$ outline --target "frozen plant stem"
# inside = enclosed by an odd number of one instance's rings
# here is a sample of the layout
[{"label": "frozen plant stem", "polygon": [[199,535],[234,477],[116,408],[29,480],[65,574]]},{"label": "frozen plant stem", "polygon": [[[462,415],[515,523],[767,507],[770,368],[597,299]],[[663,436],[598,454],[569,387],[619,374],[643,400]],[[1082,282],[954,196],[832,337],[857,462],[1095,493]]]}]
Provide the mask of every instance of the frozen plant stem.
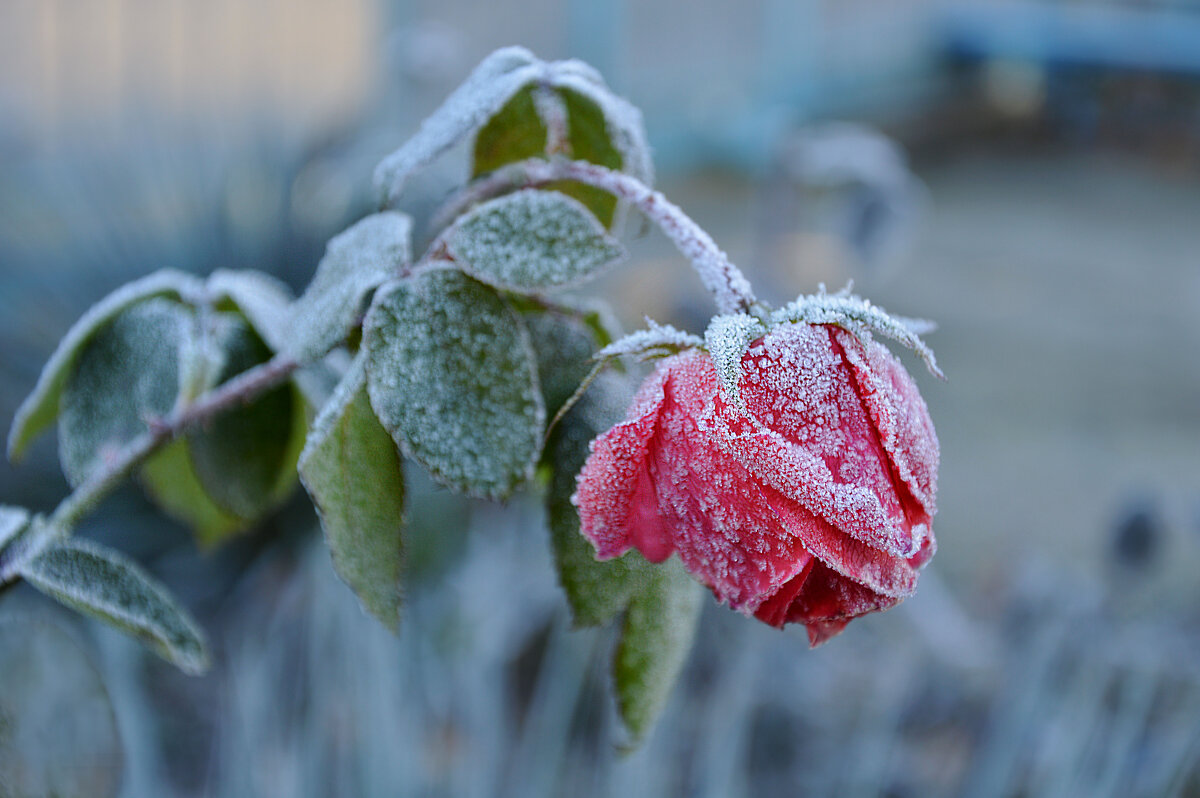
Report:
[{"label": "frozen plant stem", "polygon": [[587,162],[561,159],[545,160],[534,158],[507,165],[469,185],[438,212],[435,225],[443,228],[472,205],[513,189],[537,186],[563,180],[572,180],[602,189],[634,206],[662,230],[690,261],[716,302],[719,312],[728,313],[749,310],[756,302],[748,281],[707,233],[680,209],[661,194],[629,175]]},{"label": "frozen plant stem", "polygon": [[153,419],[148,422],[148,430],[132,440],[62,501],[44,523],[32,529],[28,537],[12,548],[12,554],[0,562],[0,587],[17,579],[20,564],[35,557],[52,541],[69,535],[72,528],[154,453],[163,446],[185,432],[240,404],[245,404],[287,379],[300,364],[289,356],[277,355],[272,359],[242,373],[161,419]]}]

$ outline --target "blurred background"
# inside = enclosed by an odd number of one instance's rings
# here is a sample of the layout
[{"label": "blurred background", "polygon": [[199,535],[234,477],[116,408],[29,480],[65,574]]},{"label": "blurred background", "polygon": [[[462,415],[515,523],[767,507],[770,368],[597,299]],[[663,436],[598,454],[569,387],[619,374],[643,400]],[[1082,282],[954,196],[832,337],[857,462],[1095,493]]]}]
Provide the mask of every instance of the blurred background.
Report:
[{"label": "blurred background", "polygon": [[[398,640],[380,630],[336,579],[303,495],[255,532],[206,555],[131,489],[117,494],[82,531],[126,550],[168,583],[203,620],[217,653],[213,673],[184,677],[125,639],[56,611],[22,588],[4,596],[0,692],[47,741],[27,767],[46,770],[44,794],[95,795],[103,783],[125,796],[495,796],[1200,796],[1200,52],[1200,6],[1189,0],[893,0],[689,0],[499,0],[4,0],[0,5],[0,418],[6,426],[59,338],[83,310],[120,284],[158,268],[259,268],[302,288],[330,236],[371,210],[370,172],[491,49],[521,43],[543,58],[582,57],[643,111],[662,190],[714,235],[770,303],[846,282],[891,311],[938,322],[930,341],[950,381],[939,384],[908,357],[942,441],[937,554],[914,599],[886,614],[857,621],[824,648],[808,652],[803,630],[781,633],[709,605],[694,653],[660,723],[640,750],[624,755],[605,678],[612,633],[572,630],[551,567],[540,509],[533,499],[499,507],[461,502],[412,475],[416,484],[408,604]],[[600,284],[629,330],[648,316],[700,332],[713,310],[687,266],[657,231],[627,225],[631,259]],[[49,435],[19,468],[0,463],[0,502],[48,510],[67,492]],[[413,183],[415,209],[434,206],[466,167],[452,155]]]}]

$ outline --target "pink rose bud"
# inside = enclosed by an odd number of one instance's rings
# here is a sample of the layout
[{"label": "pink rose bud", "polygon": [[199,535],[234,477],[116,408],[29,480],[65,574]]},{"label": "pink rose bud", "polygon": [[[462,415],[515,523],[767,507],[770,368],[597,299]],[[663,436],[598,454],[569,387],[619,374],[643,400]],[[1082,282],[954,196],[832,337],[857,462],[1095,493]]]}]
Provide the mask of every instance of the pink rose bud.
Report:
[{"label": "pink rose bud", "polygon": [[726,394],[709,353],[695,348],[662,360],[636,396],[625,420],[595,440],[574,495],[583,534],[593,543],[600,559],[614,558],[634,547],[650,560],[659,563],[676,551],[686,568],[720,600],[771,625],[804,623],[812,646],[826,641],[857,616],[891,607],[914,592],[919,571],[936,550],[930,519],[934,515],[939,446],[925,403],[901,363],[864,330],[852,334],[838,325],[784,322],[748,345],[737,378],[740,402]]}]

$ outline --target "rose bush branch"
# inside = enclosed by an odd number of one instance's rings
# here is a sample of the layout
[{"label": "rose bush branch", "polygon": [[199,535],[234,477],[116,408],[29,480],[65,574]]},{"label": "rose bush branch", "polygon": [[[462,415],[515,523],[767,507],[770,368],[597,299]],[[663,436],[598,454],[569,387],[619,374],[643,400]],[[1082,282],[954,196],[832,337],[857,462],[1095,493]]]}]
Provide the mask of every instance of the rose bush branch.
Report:
[{"label": "rose bush branch", "polygon": [[490,198],[520,188],[541,186],[563,180],[573,180],[602,189],[636,208],[661,229],[695,268],[706,288],[713,296],[720,313],[750,311],[756,301],[750,284],[738,267],[734,265],[706,231],[660,192],[652,189],[631,175],[588,162],[553,158],[549,160],[534,158],[507,165],[473,182],[452,198],[436,215],[434,224],[439,227],[447,225],[473,205]]},{"label": "rose bush branch", "polygon": [[175,438],[206,423],[221,413],[249,402],[288,379],[301,364],[288,355],[279,355],[246,371],[181,407],[165,418],[147,419],[147,430],[105,461],[86,481],[61,501],[44,524],[39,525],[16,546],[5,552],[0,565],[0,586],[18,579],[22,563],[37,557],[52,541],[69,536],[71,529],[156,452]]}]

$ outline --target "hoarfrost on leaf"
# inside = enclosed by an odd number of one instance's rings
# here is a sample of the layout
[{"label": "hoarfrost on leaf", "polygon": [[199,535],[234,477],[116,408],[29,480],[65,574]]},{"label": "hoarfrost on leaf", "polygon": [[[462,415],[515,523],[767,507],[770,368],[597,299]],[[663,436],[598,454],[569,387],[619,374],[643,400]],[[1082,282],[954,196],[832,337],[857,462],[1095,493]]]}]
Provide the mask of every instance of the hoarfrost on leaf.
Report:
[{"label": "hoarfrost on leaf", "polygon": [[346,339],[362,317],[366,299],[379,285],[396,276],[411,260],[411,220],[404,214],[388,211],[366,217],[330,240],[312,281],[302,296],[293,306],[286,350],[302,363],[315,360]]},{"label": "hoarfrost on leaf", "polygon": [[174,408],[180,393],[180,355],[183,342],[192,329],[190,310],[165,298],[154,298],[128,308],[94,334],[80,350],[77,362],[61,389],[61,409],[59,415],[59,438],[60,460],[69,482],[76,487],[138,436],[147,431],[150,420],[166,417]]},{"label": "hoarfrost on leaf", "polygon": [[492,116],[518,91],[542,72],[544,65],[526,49],[519,47],[507,47],[494,52],[482,61],[460,87],[453,92],[433,114],[424,121],[416,134],[377,166],[374,175],[374,183],[383,203],[393,202],[399,195],[412,172],[429,162],[481,126]]},{"label": "hoarfrost on leaf", "polygon": [[770,318],[774,325],[795,322],[814,324],[833,324],[845,329],[861,339],[874,333],[890,339],[914,351],[922,360],[931,374],[941,379],[946,379],[938,366],[933,351],[919,338],[920,321],[891,316],[881,308],[862,298],[844,291],[830,295],[822,290],[816,294],[803,296],[774,312]]},{"label": "hoarfrost on leaf", "polygon": [[68,331],[43,369],[34,389],[17,410],[8,438],[7,451],[10,460],[17,460],[34,437],[52,423],[58,414],[60,396],[81,350],[97,331],[126,309],[152,297],[167,296],[188,300],[201,294],[204,286],[196,277],[179,271],[167,269],[159,271],[117,289],[87,311]]},{"label": "hoarfrost on leaf", "polygon": [[524,325],[511,307],[492,289],[453,269],[440,267],[380,290],[364,325],[363,347],[367,354],[368,392],[377,416],[405,453],[422,464],[440,481],[470,495],[488,498],[504,498],[529,477],[540,450],[546,414],[536,374],[535,358]]},{"label": "hoarfrost on leaf", "polygon": [[742,359],[752,342],[767,334],[767,328],[760,320],[747,314],[739,313],[718,316],[712,319],[705,333],[705,341],[722,388],[732,405],[740,410],[745,410],[745,402],[741,396],[739,386],[742,370]]},{"label": "hoarfrost on leaf", "polygon": [[206,283],[207,291],[218,309],[224,309],[225,303],[231,303],[247,320],[258,335],[274,353],[288,350],[290,314],[293,297],[289,288],[275,277],[259,271],[218,269],[211,274]]},{"label": "hoarfrost on leaf", "polygon": [[623,356],[633,356],[645,360],[675,354],[685,350],[704,348],[705,342],[699,337],[682,331],[670,325],[661,325],[646,317],[647,329],[631,333],[611,343],[596,353],[595,359],[600,360]]},{"label": "hoarfrost on leaf", "polygon": [[21,566],[20,575],[39,591],[72,608],[110,624],[138,638],[167,660],[189,674],[199,674],[207,669],[209,662],[203,636],[195,623],[160,584],[123,555],[92,542],[79,539],[68,539],[52,543],[35,558]]},{"label": "hoarfrost on leaf", "polygon": [[394,441],[375,416],[367,395],[365,358],[361,353],[316,419],[299,462],[299,475],[317,510],[338,576],[356,593],[365,608],[391,630],[399,625],[402,597],[401,580],[404,561],[402,534],[405,521],[405,486],[401,460]]},{"label": "hoarfrost on leaf", "polygon": [[582,203],[561,193],[527,189],[483,203],[464,215],[446,235],[447,249],[461,268],[478,280],[506,290],[527,293],[577,284],[595,276],[608,265],[624,256],[624,251]]},{"label": "hoarfrost on leaf", "polygon": [[29,512],[23,508],[5,505],[0,505],[0,551],[17,538],[27,526],[29,521]]}]

